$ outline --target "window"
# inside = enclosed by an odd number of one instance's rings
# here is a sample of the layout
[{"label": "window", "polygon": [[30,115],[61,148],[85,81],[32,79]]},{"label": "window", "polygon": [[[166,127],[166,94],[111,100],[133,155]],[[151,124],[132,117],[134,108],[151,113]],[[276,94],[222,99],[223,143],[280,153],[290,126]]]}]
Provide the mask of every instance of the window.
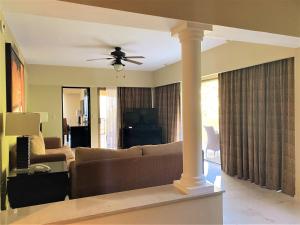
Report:
[{"label": "window", "polygon": [[[220,155],[219,146],[218,136],[219,132],[219,110],[218,87],[218,79],[214,79],[210,80],[204,81],[202,83],[201,91],[202,125],[202,147],[205,153],[204,155],[205,159],[218,163],[220,163]],[[207,126],[209,130],[212,127],[216,135],[217,136],[211,135],[208,138],[207,131]],[[213,147],[212,145],[208,146],[209,141],[216,144]]]}]

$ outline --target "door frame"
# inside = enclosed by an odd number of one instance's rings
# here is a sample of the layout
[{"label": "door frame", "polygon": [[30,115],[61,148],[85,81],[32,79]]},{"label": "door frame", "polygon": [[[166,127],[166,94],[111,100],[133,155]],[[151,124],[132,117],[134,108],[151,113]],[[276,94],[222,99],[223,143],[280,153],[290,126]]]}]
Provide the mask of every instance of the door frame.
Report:
[{"label": "door frame", "polygon": [[97,95],[98,111],[97,109],[98,113],[97,117],[98,127],[98,145],[100,149],[101,147],[101,122],[100,113],[101,109],[100,94],[101,90],[105,90],[106,92],[106,87],[98,87],[97,90]]},{"label": "door frame", "polygon": [[71,86],[62,86],[61,91],[61,96],[62,112],[61,116],[62,120],[61,124],[62,128],[62,143],[64,144],[63,126],[63,112],[64,114],[63,108],[63,104],[64,104],[63,100],[63,96],[64,92],[62,91],[66,88],[71,89],[85,89],[87,90],[88,100],[88,121],[89,141],[89,145],[91,148],[91,102],[90,87]]}]

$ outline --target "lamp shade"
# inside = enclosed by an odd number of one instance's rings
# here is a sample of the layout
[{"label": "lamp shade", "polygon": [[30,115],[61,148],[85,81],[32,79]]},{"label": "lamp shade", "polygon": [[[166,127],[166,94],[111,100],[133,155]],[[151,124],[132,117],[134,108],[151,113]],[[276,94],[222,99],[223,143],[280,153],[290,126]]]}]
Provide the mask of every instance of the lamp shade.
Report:
[{"label": "lamp shade", "polygon": [[115,64],[113,65],[115,70],[116,71],[118,72],[123,70],[124,66],[123,64]]},{"label": "lamp shade", "polygon": [[44,123],[48,122],[48,112],[35,112],[40,114],[40,123]]},{"label": "lamp shade", "polygon": [[40,114],[38,113],[23,113],[15,112],[13,113],[6,113],[6,118],[5,135],[8,136],[21,136],[39,135],[40,125]]}]

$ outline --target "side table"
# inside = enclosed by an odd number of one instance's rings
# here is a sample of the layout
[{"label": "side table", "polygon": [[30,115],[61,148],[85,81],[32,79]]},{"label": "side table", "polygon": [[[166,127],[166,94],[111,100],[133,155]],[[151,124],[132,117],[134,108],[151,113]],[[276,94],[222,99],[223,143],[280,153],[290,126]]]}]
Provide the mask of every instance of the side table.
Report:
[{"label": "side table", "polygon": [[14,170],[9,174],[7,184],[8,197],[11,208],[16,208],[42,204],[59,201],[63,201],[66,197],[68,193],[69,183],[69,179],[67,166],[65,160],[60,162],[46,162],[42,164],[51,167],[51,170],[48,172],[38,172],[31,174],[27,173],[17,174]]}]

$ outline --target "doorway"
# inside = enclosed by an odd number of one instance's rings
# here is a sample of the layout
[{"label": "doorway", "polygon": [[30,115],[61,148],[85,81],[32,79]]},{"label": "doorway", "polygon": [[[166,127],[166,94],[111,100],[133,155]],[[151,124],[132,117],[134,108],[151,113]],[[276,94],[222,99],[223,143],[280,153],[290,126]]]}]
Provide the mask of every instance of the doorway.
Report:
[{"label": "doorway", "polygon": [[99,106],[99,127],[99,144],[100,148],[103,148],[116,149],[118,144],[118,135],[117,112],[117,88],[99,88],[98,90]]},{"label": "doorway", "polygon": [[90,88],[86,87],[62,87],[62,134],[62,138],[64,145],[70,146],[71,148],[82,147],[91,147],[91,128],[90,101]]}]

